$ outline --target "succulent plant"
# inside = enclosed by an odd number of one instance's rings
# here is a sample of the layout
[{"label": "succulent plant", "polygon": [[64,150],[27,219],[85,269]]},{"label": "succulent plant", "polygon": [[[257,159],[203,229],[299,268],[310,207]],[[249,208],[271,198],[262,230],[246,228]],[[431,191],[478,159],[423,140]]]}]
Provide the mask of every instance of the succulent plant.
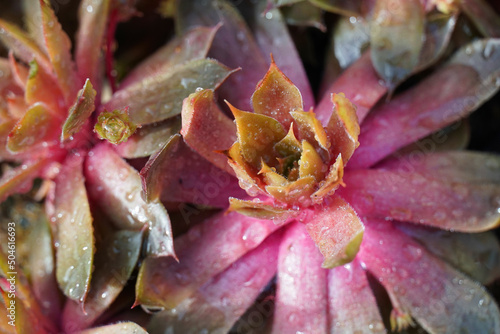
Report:
[{"label": "succulent plant", "polygon": [[[498,254],[498,243],[489,230],[499,225],[498,156],[464,150],[463,130],[456,122],[468,115],[498,91],[499,62],[496,58],[499,41],[493,38],[451,42],[450,27],[441,31],[439,48],[453,51],[435,53],[423,63],[406,64],[405,74],[380,79],[376,62],[384,62],[399,72],[399,64],[390,63],[399,54],[406,22],[391,32],[378,31],[386,38],[399,37],[394,50],[377,55],[373,48],[380,36],[372,36],[372,51],[351,55],[350,64],[335,81],[327,76],[328,87],[316,106],[280,12],[271,9],[261,15],[264,5],[238,7],[250,24],[249,29],[235,8],[222,0],[206,4],[180,3],[177,18],[183,28],[202,23],[224,23],[214,40],[211,55],[231,66],[240,63],[243,71],[233,74],[218,92],[234,116],[234,124],[211,90],[195,92],[183,103],[181,136],[173,137],[144,174],[146,181],[162,175],[163,186],[146,182],[146,190],[162,199],[173,193],[181,201],[221,208],[220,198],[233,197],[229,209],[194,226],[174,241],[179,263],[169,259],[147,259],[140,268],[136,291],[138,303],[167,310],[154,316],[149,331],[156,332],[259,332],[266,330],[264,318],[269,318],[272,333],[385,332],[386,328],[368,279],[373,276],[388,296],[392,309],[388,326],[401,331],[416,323],[430,333],[479,332],[495,333],[500,327],[500,313],[493,299],[476,281],[490,283],[498,274],[498,259],[484,272],[489,278],[474,276],[483,270],[467,268],[454,259],[451,249],[467,249],[471,257],[476,244],[489,245],[487,253]],[[270,292],[271,303],[252,304],[276,274],[275,293]],[[396,87],[410,75],[436,64],[432,69],[399,91]],[[436,46],[434,42],[408,51],[418,58],[432,53]],[[436,9],[419,7],[422,16],[440,13]],[[196,209],[182,212],[188,222],[196,217]],[[271,51],[275,60],[267,67],[265,54]],[[247,193],[234,195],[236,181]],[[247,317],[237,322],[249,307]],[[391,2],[378,1],[378,7]]]},{"label": "succulent plant", "polygon": [[[500,332],[500,312],[494,299],[483,286],[500,277],[500,245],[491,230],[500,222],[500,157],[466,150],[469,128],[461,121],[497,92],[500,86],[500,18],[483,0],[441,1],[259,1],[230,3],[224,0],[202,1],[161,1],[160,11],[175,20],[177,35],[117,82],[113,72],[114,33],[118,24],[137,13],[129,1],[82,0],[73,59],[70,41],[46,0],[26,0],[26,30],[0,19],[0,39],[10,51],[8,58],[0,58],[0,155],[3,171],[0,180],[0,235],[7,241],[15,228],[16,263],[9,262],[10,243],[2,243],[0,257],[1,333],[143,333],[188,333],[265,332],[282,333],[370,332],[402,331],[417,324],[429,333]],[[333,26],[322,83],[314,82],[319,91],[317,104],[304,67],[300,29],[292,37],[285,23],[331,28],[322,21],[323,9],[340,15]],[[16,327],[8,324],[11,301],[15,302]],[[181,233],[173,240],[170,219]],[[8,279],[16,272],[14,286]]]}]

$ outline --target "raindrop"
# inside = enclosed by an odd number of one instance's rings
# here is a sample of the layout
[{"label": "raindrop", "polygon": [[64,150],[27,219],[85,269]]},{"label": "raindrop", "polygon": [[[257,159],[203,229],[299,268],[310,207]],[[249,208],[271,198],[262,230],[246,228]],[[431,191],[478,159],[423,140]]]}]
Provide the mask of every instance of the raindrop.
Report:
[{"label": "raindrop", "polygon": [[107,297],[107,292],[103,292],[101,295],[101,299],[102,297],[103,299]]},{"label": "raindrop", "polygon": [[491,55],[495,52],[493,43],[488,42],[485,46],[482,54],[484,59],[487,59],[491,57]]},{"label": "raindrop", "polygon": [[265,15],[266,19],[270,19],[269,20],[273,18],[273,14],[271,12],[267,12]]},{"label": "raindrop", "polygon": [[352,15],[349,19],[349,20],[351,24],[355,24],[357,22],[357,18],[353,16]]},{"label": "raindrop", "polygon": [[71,267],[68,267],[63,277],[63,281],[66,282],[68,281],[71,273],[74,268],[74,266],[69,266]]},{"label": "raindrop", "polygon": [[410,260],[414,261],[419,260],[422,256],[422,249],[419,247],[413,244],[409,244],[403,249],[404,253],[408,260]]},{"label": "raindrop", "polygon": [[92,13],[93,11],[93,7],[90,5],[88,5],[86,9],[88,13]]}]

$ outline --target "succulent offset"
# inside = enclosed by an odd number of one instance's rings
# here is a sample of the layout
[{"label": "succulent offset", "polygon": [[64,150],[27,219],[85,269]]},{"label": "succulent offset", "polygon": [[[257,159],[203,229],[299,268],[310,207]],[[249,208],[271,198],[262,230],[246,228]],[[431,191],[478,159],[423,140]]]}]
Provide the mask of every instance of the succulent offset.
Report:
[{"label": "succulent offset", "polygon": [[[27,1],[30,17],[28,32],[0,19],[0,38],[10,50],[9,59],[0,58],[0,135],[3,172],[0,184],[2,239],[8,222],[15,221],[18,234],[17,333],[79,332],[89,333],[140,332],[160,333],[237,332],[386,332],[379,297],[369,284],[370,275],[388,295],[391,328],[398,331],[417,324],[430,333],[500,332],[500,312],[493,297],[482,287],[500,277],[500,245],[492,232],[500,220],[500,159],[497,155],[466,151],[467,127],[457,123],[495,94],[500,84],[500,21],[483,0],[408,2],[395,7],[393,0],[336,2],[316,1],[259,1],[233,5],[225,1],[166,1],[159,7],[174,18],[178,35],[131,71],[118,85],[108,74],[114,39],[108,33],[135,11],[130,5],[108,0],[84,0],[80,5],[80,23],[73,60],[68,36],[62,30],[51,7],[44,1]],[[318,103],[314,102],[312,90],[285,22],[323,27],[320,8],[343,15],[334,29]],[[4,305],[9,305],[7,249],[2,245],[0,286]],[[188,223],[187,232],[173,239],[167,207],[177,223]],[[473,35],[452,37],[457,25],[474,26],[485,39]],[[139,309],[127,311],[134,299],[146,312],[165,310],[151,317]],[[2,307],[0,329],[8,334],[14,329],[5,324],[6,314]],[[206,207],[222,210],[203,219]],[[468,20],[458,21],[459,13],[466,13]]]}]

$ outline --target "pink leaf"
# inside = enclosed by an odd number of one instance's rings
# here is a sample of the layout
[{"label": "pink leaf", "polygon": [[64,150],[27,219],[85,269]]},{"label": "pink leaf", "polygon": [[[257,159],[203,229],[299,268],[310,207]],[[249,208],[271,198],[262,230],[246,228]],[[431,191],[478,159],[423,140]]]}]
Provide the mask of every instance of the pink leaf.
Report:
[{"label": "pink leaf", "polygon": [[329,270],[328,279],[329,324],[331,333],[387,333],[378,308],[377,303],[370,287],[366,273],[357,259],[356,259],[349,264]]},{"label": "pink leaf", "polygon": [[175,312],[169,311],[154,318],[148,329],[153,332],[192,333],[199,333],[207,330],[213,333],[228,333],[233,325],[253,303],[256,298],[276,273],[276,269],[279,245],[282,233],[277,232],[265,239],[257,248],[246,254],[224,271],[213,278],[204,285],[187,300],[175,308]]},{"label": "pink leaf", "polygon": [[298,332],[313,333],[326,333],[328,317],[327,306],[327,271],[321,268],[322,257],[301,223],[294,223],[288,227],[280,247],[278,263],[276,302],[272,333],[294,333]]},{"label": "pink leaf", "polygon": [[[211,278],[221,272],[246,253],[256,247],[270,234],[278,228],[270,221],[262,220],[246,217],[233,212],[218,214],[202,223],[194,226],[184,235],[176,238],[175,247],[179,262],[169,258],[147,258],[141,266],[136,287],[136,304],[141,304],[147,306],[159,306],[167,308],[174,308],[180,303],[191,295]],[[189,217],[185,217],[186,223],[190,222]]]},{"label": "pink leaf", "polygon": [[371,221],[366,225],[365,238],[359,253],[359,258],[387,290],[394,308],[392,315],[394,321],[397,317],[409,315],[419,322],[424,329],[432,333],[438,332],[449,333],[471,332],[476,333],[495,333],[500,331],[500,313],[494,300],[481,286],[428,253],[421,245],[413,241],[401,232],[396,230],[390,222],[384,221]]},{"label": "pink leaf", "polygon": [[453,182],[416,173],[381,170],[359,170],[346,172],[344,176],[345,187],[337,193],[348,201],[356,210],[360,216],[365,216],[391,219],[416,223],[433,226],[440,228],[464,232],[481,232],[497,226],[500,222],[500,184],[477,184]]},{"label": "pink leaf", "polygon": [[395,97],[391,101],[381,105],[375,109],[361,126],[360,145],[350,162],[349,167],[361,168],[370,166],[400,148],[454,122],[466,116],[477,108],[500,89],[498,83],[500,75],[500,40],[491,39],[475,41],[461,48],[450,61],[414,87]]}]

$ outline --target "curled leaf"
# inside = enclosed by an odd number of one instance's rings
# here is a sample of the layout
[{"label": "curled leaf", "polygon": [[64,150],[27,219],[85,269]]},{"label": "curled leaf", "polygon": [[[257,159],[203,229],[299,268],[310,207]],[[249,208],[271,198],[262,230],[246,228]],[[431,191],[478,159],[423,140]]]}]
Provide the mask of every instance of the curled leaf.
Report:
[{"label": "curled leaf", "polygon": [[61,136],[61,142],[64,142],[68,140],[75,134],[79,132],[82,128],[87,120],[95,109],[95,102],[96,92],[93,88],[92,84],[88,78],[83,87],[79,92],[77,98],[75,102],[69,110],[69,114],[63,126]]},{"label": "curled leaf", "polygon": [[130,136],[136,131],[137,127],[130,119],[128,113],[128,107],[120,110],[114,110],[110,112],[105,111],[99,114],[94,130],[99,136],[101,139],[105,139],[114,145],[127,141]]}]

